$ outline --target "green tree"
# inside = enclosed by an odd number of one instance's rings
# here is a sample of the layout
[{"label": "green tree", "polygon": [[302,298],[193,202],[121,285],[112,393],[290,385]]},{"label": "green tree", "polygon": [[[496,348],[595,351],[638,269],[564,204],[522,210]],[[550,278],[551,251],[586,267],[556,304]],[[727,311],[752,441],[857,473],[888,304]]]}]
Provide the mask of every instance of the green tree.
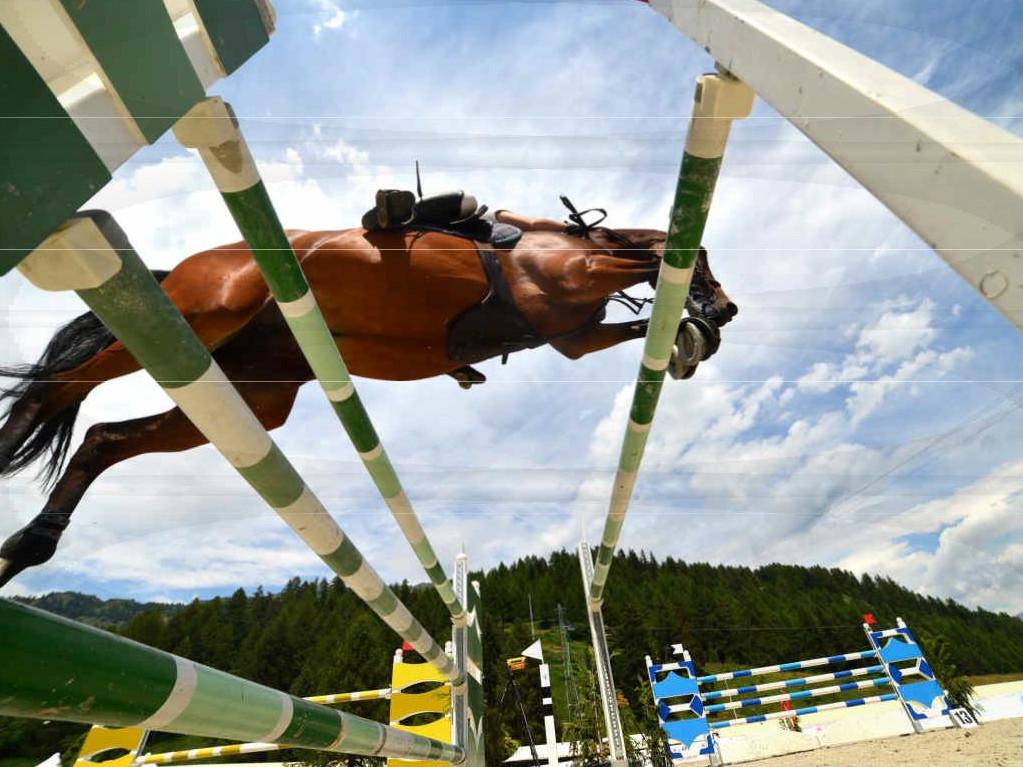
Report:
[{"label": "green tree", "polygon": [[594,658],[592,649],[587,648],[585,652],[580,654],[578,669],[579,706],[575,708],[574,717],[564,724],[564,738],[573,744],[572,753],[574,764],[578,767],[593,767],[604,764],[606,750],[603,739],[604,724]]},{"label": "green tree", "polygon": [[975,714],[973,705],[974,689],[968,678],[960,672],[954,660],[954,651],[947,639],[941,635],[924,632],[920,638],[927,660],[939,682],[945,690],[951,708],[964,708]]}]

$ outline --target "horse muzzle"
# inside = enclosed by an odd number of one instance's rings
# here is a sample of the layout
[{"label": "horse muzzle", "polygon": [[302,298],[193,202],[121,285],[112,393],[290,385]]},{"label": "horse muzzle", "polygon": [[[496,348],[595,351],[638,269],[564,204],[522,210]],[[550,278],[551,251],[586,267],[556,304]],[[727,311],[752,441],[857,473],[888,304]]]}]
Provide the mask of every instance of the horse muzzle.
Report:
[{"label": "horse muzzle", "polygon": [[738,308],[736,304],[728,300],[724,305],[713,304],[704,311],[703,316],[719,327],[723,326],[732,320],[738,314]]},{"label": "horse muzzle", "polygon": [[729,300],[722,302],[693,300],[691,295],[688,307],[690,315],[702,318],[712,323],[719,328],[730,322],[737,314],[739,310],[736,304]]}]

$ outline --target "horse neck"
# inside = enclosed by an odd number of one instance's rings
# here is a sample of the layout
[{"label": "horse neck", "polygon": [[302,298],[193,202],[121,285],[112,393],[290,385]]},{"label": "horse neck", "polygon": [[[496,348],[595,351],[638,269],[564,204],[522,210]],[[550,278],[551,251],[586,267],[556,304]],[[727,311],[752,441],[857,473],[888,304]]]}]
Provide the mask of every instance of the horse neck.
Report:
[{"label": "horse neck", "polygon": [[609,230],[601,228],[593,231],[592,240],[616,256],[633,260],[648,261],[660,261],[659,257],[652,248],[654,240],[649,231],[645,230],[620,229]]}]

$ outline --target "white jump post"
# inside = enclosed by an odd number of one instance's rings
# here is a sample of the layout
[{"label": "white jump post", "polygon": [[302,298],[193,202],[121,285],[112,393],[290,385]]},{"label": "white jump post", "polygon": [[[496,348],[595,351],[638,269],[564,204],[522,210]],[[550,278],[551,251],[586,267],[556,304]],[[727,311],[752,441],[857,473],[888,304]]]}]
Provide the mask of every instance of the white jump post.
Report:
[{"label": "white jump post", "polygon": [[539,670],[540,678],[542,707],[544,718],[545,736],[547,748],[547,759],[549,767],[558,767],[558,742],[556,732],[551,686],[550,669],[548,663],[541,663]]},{"label": "white jump post", "polygon": [[[623,728],[617,704],[613,674],[600,603],[595,604],[591,602],[586,606],[602,708],[612,767],[625,767],[627,760]],[[584,591],[588,591],[593,578],[593,560],[589,545],[585,540],[579,544],[578,553]]]},{"label": "white jump post", "polygon": [[454,590],[458,600],[464,609],[466,619],[453,627],[453,643],[456,668],[466,683],[454,688],[452,720],[453,743],[465,750],[467,767],[485,767],[485,750],[483,736],[484,699],[483,678],[483,653],[481,627],[479,582],[469,580],[469,565],[467,555],[462,551],[456,558],[454,572]]},{"label": "white jump post", "polygon": [[544,658],[541,640],[537,639],[522,652],[522,656],[539,660],[539,677],[541,696],[541,703],[544,719],[545,736],[548,767],[558,767],[557,740],[551,686],[550,669]]}]

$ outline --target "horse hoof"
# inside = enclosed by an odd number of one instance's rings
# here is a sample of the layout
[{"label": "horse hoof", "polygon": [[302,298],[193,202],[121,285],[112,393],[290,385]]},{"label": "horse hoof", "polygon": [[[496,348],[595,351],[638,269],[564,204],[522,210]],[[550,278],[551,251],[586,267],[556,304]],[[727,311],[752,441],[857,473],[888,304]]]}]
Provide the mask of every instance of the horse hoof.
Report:
[{"label": "horse hoof", "polygon": [[19,567],[9,560],[0,557],[0,588],[2,588],[16,575],[23,569]]},{"label": "horse hoof", "polygon": [[685,380],[692,377],[698,365],[705,357],[707,346],[701,329],[694,323],[686,321],[680,327],[668,366],[668,373],[676,380]]},{"label": "horse hoof", "polygon": [[668,372],[675,380],[685,380],[692,377],[699,363],[709,358],[719,350],[721,338],[717,327],[701,317],[688,317],[681,322],[669,364]]},{"label": "horse hoof", "polygon": [[0,588],[26,568],[45,563],[55,553],[61,530],[40,524],[36,519],[10,536],[0,547]]}]

